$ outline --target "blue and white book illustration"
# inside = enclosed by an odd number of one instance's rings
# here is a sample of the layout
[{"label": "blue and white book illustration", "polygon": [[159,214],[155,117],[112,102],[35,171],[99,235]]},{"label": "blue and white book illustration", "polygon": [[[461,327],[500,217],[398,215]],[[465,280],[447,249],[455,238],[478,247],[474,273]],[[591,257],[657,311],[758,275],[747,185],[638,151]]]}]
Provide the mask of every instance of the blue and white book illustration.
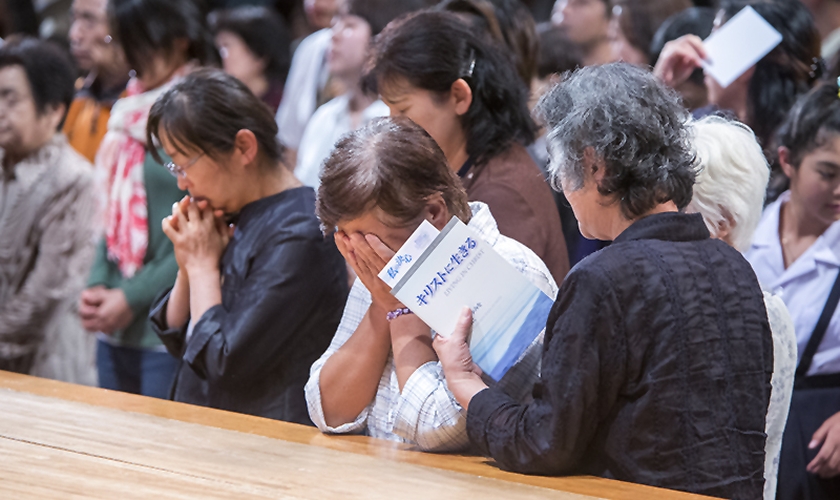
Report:
[{"label": "blue and white book illustration", "polygon": [[[474,319],[470,348],[474,360],[486,375],[497,381],[511,368],[544,329],[553,300],[532,283],[459,219],[454,216],[419,256],[412,256],[411,266],[393,284],[391,293],[438,334],[448,335],[453,331],[463,306],[471,307]],[[385,269],[392,265],[398,256],[410,253],[401,248]],[[407,244],[414,240],[412,235]]]}]

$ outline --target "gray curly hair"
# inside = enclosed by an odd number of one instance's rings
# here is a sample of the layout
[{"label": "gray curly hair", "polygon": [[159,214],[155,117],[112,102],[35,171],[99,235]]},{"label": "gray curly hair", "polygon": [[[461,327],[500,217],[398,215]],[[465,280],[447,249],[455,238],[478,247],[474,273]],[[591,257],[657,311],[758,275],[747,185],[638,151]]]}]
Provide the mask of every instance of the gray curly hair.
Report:
[{"label": "gray curly hair", "polygon": [[592,148],[597,158],[603,160],[606,168],[605,177],[598,187],[600,194],[619,197],[623,215],[632,221],[660,204],[672,200],[681,211],[690,203],[697,170],[688,124],[690,117],[675,92],[659,82],[650,72],[624,63],[587,67],[568,74],[539,100],[536,112],[548,128],[547,140],[551,161],[549,171],[553,187],[561,191],[561,181],[571,191],[583,188],[585,176],[583,157],[586,148]]}]

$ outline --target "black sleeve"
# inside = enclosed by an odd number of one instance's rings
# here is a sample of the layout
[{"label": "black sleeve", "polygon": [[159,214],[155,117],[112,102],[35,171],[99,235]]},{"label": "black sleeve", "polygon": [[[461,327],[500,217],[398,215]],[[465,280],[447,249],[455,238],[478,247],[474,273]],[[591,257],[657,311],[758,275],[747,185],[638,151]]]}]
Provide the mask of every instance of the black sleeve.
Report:
[{"label": "black sleeve", "polygon": [[560,290],[547,324],[552,336],[546,338],[540,381],[542,390],[529,405],[519,404],[496,389],[487,389],[475,395],[468,406],[467,428],[471,443],[483,454],[496,460],[503,468],[524,473],[553,475],[573,473],[594,437],[600,420],[610,411],[623,384],[626,364],[626,346],[623,322],[615,295],[605,279],[584,270],[575,270],[567,277]]},{"label": "black sleeve", "polygon": [[181,358],[184,352],[187,327],[188,327],[189,321],[182,328],[168,328],[166,316],[168,303],[172,289],[171,287],[161,292],[153,301],[149,314],[149,319],[153,330],[159,337],[169,353],[176,358]]},{"label": "black sleeve", "polygon": [[287,347],[309,333],[307,327],[310,315],[319,313],[322,297],[330,292],[325,288],[333,284],[335,260],[325,258],[325,241],[301,237],[286,237],[264,247],[253,259],[248,273],[240,283],[225,283],[230,289],[223,293],[231,293],[225,304],[212,307],[197,321],[184,351],[183,358],[197,375],[213,384],[238,386],[266,373],[266,366],[275,366],[284,359],[294,363],[295,350]]}]

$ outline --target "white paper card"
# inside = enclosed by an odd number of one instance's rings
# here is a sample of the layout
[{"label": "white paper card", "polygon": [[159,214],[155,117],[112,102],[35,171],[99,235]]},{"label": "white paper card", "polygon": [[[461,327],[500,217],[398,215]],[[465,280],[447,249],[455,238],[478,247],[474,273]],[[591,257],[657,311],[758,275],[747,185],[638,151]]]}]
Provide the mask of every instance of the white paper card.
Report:
[{"label": "white paper card", "polygon": [[721,27],[712,33],[704,42],[704,47],[707,54],[707,59],[703,65],[704,72],[710,75],[723,87],[727,87],[774,48],[782,41],[782,35],[775,29],[751,7],[747,6],[734,16]]},{"label": "white paper card", "polygon": [[378,275],[387,285],[393,288],[396,283],[407,273],[422,254],[434,240],[438,236],[439,232],[428,220],[424,220],[421,224],[392,258]]}]

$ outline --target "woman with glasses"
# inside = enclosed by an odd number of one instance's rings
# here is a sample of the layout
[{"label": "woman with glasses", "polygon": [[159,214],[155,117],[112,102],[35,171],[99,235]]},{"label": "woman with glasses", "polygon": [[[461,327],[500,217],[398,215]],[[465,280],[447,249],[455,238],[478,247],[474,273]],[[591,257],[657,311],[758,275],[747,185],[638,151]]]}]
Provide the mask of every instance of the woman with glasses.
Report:
[{"label": "woman with glasses", "polygon": [[213,61],[215,50],[199,9],[189,0],[110,0],[108,7],[114,36],[123,46],[127,61],[135,76],[129,81],[125,96],[114,104],[108,123],[108,130],[100,146],[95,163],[105,210],[105,236],[98,249],[87,288],[83,293],[79,307],[84,327],[97,335],[97,364],[100,387],[164,398],[168,393],[178,362],[168,354],[148,323],[148,311],[154,297],[174,282],[177,266],[170,242],[161,231],[159,221],[169,213],[171,205],[185,195],[178,188],[175,181],[147,151],[145,127],[149,109],[160,95],[195,68]]},{"label": "woman with glasses", "polygon": [[[311,425],[303,394],[311,364],[326,350],[338,326],[348,291],[345,264],[332,239],[323,238],[315,211],[315,190],[304,186],[280,161],[282,149],[276,139],[278,129],[270,110],[237,79],[218,70],[203,69],[191,74],[161,97],[152,108],[147,127],[149,142],[159,143],[172,160],[167,166],[191,197],[173,206],[172,215],[162,222],[163,231],[173,244],[179,271],[173,288],[153,303],[150,322],[170,353],[181,360],[172,394],[177,401]],[[236,224],[232,231],[227,222]]]}]

